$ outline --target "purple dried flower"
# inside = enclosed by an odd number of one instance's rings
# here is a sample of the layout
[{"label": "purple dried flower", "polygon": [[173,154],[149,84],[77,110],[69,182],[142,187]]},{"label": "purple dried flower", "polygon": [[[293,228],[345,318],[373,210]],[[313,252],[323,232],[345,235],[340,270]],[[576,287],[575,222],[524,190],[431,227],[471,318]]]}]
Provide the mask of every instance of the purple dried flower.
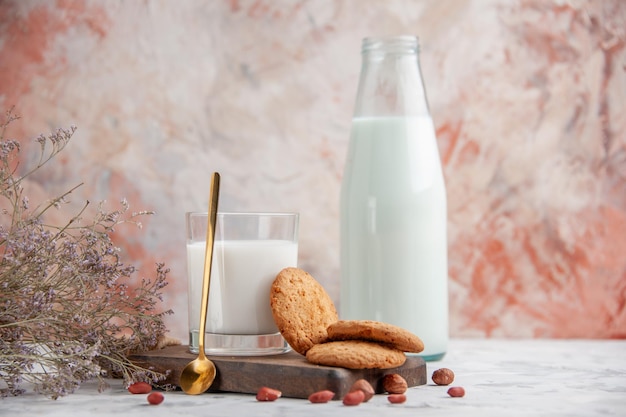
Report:
[{"label": "purple dried flower", "polygon": [[75,188],[31,211],[28,197],[22,194],[21,180],[48,162],[66,146],[76,128],[60,129],[48,136],[41,135],[36,139],[41,149],[41,157],[37,166],[23,177],[14,177],[14,160],[19,152],[19,143],[2,137],[8,123],[17,118],[7,111],[7,121],[0,125],[0,197],[5,199],[9,209],[0,210],[0,357],[0,388],[0,396],[24,394],[21,385],[25,382],[32,383],[36,392],[55,398],[72,393],[84,380],[100,378],[100,387],[104,387],[103,376],[119,376],[131,381],[139,371],[144,380],[158,382],[165,376],[131,364],[126,357],[127,352],[149,349],[155,345],[158,337],[166,332],[162,317],[172,311],[157,311],[157,301],[161,300],[168,270],[161,264],[157,265],[155,279],[142,279],[138,283],[131,278],[137,269],[122,262],[120,249],[114,246],[109,236],[115,227],[125,223],[137,224],[134,213],[128,217],[129,204],[125,199],[121,201],[121,209],[109,212],[101,202],[94,218],[82,225],[81,217],[87,205],[66,224],[58,226],[45,224],[43,220],[47,209],[60,206]]}]

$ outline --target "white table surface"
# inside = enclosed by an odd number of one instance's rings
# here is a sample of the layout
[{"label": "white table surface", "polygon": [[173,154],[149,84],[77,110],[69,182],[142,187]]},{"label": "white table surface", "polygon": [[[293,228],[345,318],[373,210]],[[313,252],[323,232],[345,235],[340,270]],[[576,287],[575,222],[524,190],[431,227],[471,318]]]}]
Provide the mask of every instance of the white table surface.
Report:
[{"label": "white table surface", "polygon": [[[359,415],[364,416],[498,416],[626,416],[626,340],[521,340],[465,339],[451,341],[448,354],[440,361],[427,363],[428,384],[408,389],[406,403],[399,405],[389,404],[384,394],[377,395],[367,403],[354,407],[346,407],[339,401],[322,404],[311,404],[307,400],[282,398],[270,403],[257,402],[253,395],[218,393],[191,396],[178,391],[164,393],[165,401],[157,406],[147,405],[146,395],[131,395],[124,389],[121,380],[112,380],[110,388],[99,394],[95,382],[84,383],[78,391],[55,401],[29,392],[22,396],[0,399],[0,416],[110,416],[114,415],[159,417],[180,415],[193,416],[327,416]],[[441,367],[449,367],[457,376],[452,386],[463,386],[467,392],[464,398],[451,398],[446,393],[447,387],[433,385],[430,377],[432,372]]]}]

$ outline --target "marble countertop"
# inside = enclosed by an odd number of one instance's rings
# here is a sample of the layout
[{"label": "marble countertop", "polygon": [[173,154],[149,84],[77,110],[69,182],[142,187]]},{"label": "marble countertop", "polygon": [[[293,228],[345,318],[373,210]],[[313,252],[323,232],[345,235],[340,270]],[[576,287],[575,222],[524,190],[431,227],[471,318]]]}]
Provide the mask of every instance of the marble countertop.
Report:
[{"label": "marble countertop", "polygon": [[[110,380],[110,388],[99,394],[96,382],[83,384],[75,393],[55,401],[29,392],[22,396],[0,399],[0,416],[28,415],[64,416],[97,416],[124,415],[156,417],[178,415],[217,416],[305,416],[314,414],[318,417],[346,415],[379,416],[525,416],[626,416],[626,340],[522,340],[464,339],[451,341],[448,354],[440,361],[427,363],[428,384],[408,389],[406,403],[399,405],[389,404],[385,395],[378,395],[368,402],[355,407],[346,407],[339,400],[324,404],[311,404],[306,400],[282,398],[270,403],[258,403],[253,395],[218,393],[190,396],[180,392],[165,392],[165,401],[157,406],[148,405],[145,395],[131,395],[124,388],[120,380]],[[457,375],[452,386],[463,386],[467,392],[464,398],[451,398],[446,393],[447,387],[435,386],[430,379],[432,372],[441,367],[451,368]]]}]

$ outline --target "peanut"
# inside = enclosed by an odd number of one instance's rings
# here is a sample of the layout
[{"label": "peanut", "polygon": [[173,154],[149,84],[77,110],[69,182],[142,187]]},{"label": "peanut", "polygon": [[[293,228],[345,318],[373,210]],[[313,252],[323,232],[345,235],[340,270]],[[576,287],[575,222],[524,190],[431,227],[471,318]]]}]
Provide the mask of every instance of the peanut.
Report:
[{"label": "peanut", "polygon": [[382,384],[385,391],[391,394],[402,394],[407,391],[408,386],[407,382],[401,375],[397,374],[388,374],[383,377]]},{"label": "peanut", "polygon": [[433,382],[438,385],[448,385],[453,382],[455,376],[453,371],[447,368],[442,368],[433,372],[432,377]]},{"label": "peanut", "polygon": [[335,393],[329,390],[322,390],[314,393],[309,396],[308,399],[311,403],[326,403],[332,399],[335,395]]},{"label": "peanut", "polygon": [[368,401],[374,396],[375,392],[372,386],[367,380],[363,379],[358,379],[360,380],[355,381],[348,392],[352,392],[358,390],[362,391],[364,395],[364,402]]},{"label": "peanut", "polygon": [[281,397],[282,393],[281,391],[267,387],[261,387],[258,391],[256,395],[257,402],[258,401],[274,401],[280,397]]},{"label": "peanut", "polygon": [[153,387],[149,384],[145,382],[137,382],[132,384],[128,387],[128,391],[133,394],[146,394],[151,392]]},{"label": "peanut", "polygon": [[462,397],[465,395],[465,391],[464,388],[459,386],[460,387],[453,387],[449,388],[447,392],[449,396],[454,397]]},{"label": "peanut", "polygon": [[400,404],[406,402],[406,395],[402,394],[391,394],[387,396],[387,398],[390,403],[396,404]]},{"label": "peanut", "polygon": [[343,400],[343,404],[346,406],[356,406],[363,402],[365,397],[365,394],[360,390],[356,390],[352,392],[350,392],[344,396]]},{"label": "peanut", "polygon": [[149,404],[154,405],[158,405],[164,401],[164,395],[160,392],[152,392],[147,396],[147,400]]}]

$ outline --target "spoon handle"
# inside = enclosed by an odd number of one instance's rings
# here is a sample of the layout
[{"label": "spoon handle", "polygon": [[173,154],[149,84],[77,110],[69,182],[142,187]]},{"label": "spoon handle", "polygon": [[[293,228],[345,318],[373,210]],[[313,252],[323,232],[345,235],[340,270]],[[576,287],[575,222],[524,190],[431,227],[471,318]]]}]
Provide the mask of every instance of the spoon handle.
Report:
[{"label": "spoon handle", "polygon": [[214,172],[211,178],[209,208],[208,223],[207,228],[205,256],[200,313],[199,340],[199,357],[205,357],[205,341],[206,323],[208,308],[208,303],[210,286],[211,270],[212,264],[216,222],[218,206],[220,179],[219,173]]}]

